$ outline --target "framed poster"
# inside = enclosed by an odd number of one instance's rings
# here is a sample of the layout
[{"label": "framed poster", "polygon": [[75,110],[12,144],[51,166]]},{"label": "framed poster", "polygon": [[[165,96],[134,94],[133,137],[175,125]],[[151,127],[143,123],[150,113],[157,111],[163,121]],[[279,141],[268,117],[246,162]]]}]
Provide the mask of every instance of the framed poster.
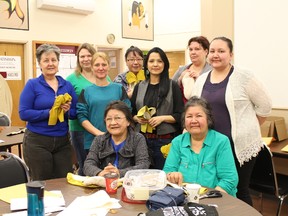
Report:
[{"label": "framed poster", "polygon": [[124,38],[128,38],[144,40],[154,40],[154,13],[153,9],[154,5],[154,0],[122,0],[122,37]]},{"label": "framed poster", "polygon": [[29,12],[28,7],[29,5],[28,0],[4,0],[2,1],[0,0],[0,28],[14,29],[21,30],[29,30]]}]

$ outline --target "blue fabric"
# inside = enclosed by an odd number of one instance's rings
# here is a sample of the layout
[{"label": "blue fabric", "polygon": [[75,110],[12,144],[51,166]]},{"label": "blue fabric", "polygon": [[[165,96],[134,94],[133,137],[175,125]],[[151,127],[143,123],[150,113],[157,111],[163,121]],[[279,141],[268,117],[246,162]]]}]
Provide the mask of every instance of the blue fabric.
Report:
[{"label": "blue fabric", "polygon": [[126,141],[127,140],[125,140],[119,144],[117,145],[116,146],[111,136],[110,140],[114,150],[115,150],[116,156],[115,160],[113,165],[116,167],[118,167],[119,161],[119,154],[118,154],[121,148],[125,145]]},{"label": "blue fabric", "polygon": [[181,172],[185,182],[193,183],[197,183],[210,188],[220,187],[232,196],[236,196],[238,180],[238,176],[232,152],[228,137],[213,130],[209,130],[207,135],[204,141],[203,146],[199,154],[196,154],[191,148],[191,135],[187,132],[178,136],[172,141],[172,145],[163,170],[167,173],[172,172]]},{"label": "blue fabric", "polygon": [[[81,124],[84,120],[88,120],[94,127],[101,131],[106,132],[106,126],[104,122],[104,112],[108,104],[113,101],[117,100],[121,100],[126,103],[130,107],[131,107],[129,99],[126,92],[123,87],[119,84],[113,82],[106,86],[102,86],[92,85],[84,89],[81,93],[78,99],[77,108],[77,115],[78,119]],[[90,149],[90,147],[94,138],[94,135],[90,133],[85,130],[84,139],[84,149]]]},{"label": "blue fabric", "polygon": [[[56,93],[46,82],[43,75],[38,76],[40,77],[28,80],[20,96],[19,113],[21,120],[27,121],[27,128],[31,131],[42,135],[51,136],[63,136],[67,135],[68,131],[68,118],[72,119],[76,119],[76,110],[77,96],[71,83],[65,80],[61,76],[56,76],[58,83],[58,89]],[[63,95],[67,93],[72,96],[72,101],[70,111],[64,114],[65,119],[63,123],[58,121],[56,125],[48,125],[49,116],[49,112],[54,104],[55,98],[59,95]]]}]

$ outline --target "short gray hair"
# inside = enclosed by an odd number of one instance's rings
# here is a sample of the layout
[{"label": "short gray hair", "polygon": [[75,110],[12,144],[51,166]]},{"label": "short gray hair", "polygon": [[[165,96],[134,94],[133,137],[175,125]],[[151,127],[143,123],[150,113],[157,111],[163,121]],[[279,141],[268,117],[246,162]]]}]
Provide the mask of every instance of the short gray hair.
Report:
[{"label": "short gray hair", "polygon": [[58,62],[60,58],[60,52],[61,54],[60,48],[55,45],[51,44],[43,44],[39,46],[36,51],[36,57],[39,65],[41,58],[42,54],[45,53],[54,52],[56,55]]}]

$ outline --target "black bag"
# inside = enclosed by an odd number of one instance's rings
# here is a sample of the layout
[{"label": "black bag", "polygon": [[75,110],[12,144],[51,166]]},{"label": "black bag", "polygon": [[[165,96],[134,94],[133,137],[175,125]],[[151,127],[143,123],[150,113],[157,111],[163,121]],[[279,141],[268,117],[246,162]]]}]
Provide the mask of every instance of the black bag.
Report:
[{"label": "black bag", "polygon": [[[154,211],[152,210],[146,213],[145,216],[218,216],[218,214],[217,209],[213,206],[207,206],[209,205],[194,203],[190,202],[182,206],[176,206],[161,208],[157,210]],[[144,215],[141,213],[137,215],[139,216]]]},{"label": "black bag", "polygon": [[150,195],[148,201],[147,199],[146,205],[149,210],[158,210],[156,209],[172,206],[177,206],[183,204],[185,199],[184,191],[181,189],[179,189],[171,187],[165,187],[164,189],[160,190],[157,191]]}]

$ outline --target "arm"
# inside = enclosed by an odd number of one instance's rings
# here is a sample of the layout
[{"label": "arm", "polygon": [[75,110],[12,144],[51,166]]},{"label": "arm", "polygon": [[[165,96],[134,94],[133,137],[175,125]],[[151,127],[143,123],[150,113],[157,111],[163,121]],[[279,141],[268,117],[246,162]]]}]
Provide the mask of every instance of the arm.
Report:
[{"label": "arm", "polygon": [[238,174],[236,168],[232,151],[229,140],[226,136],[225,139],[220,141],[219,146],[217,150],[216,161],[216,171],[217,177],[219,181],[215,189],[218,189],[231,195],[235,195],[238,182]]}]

